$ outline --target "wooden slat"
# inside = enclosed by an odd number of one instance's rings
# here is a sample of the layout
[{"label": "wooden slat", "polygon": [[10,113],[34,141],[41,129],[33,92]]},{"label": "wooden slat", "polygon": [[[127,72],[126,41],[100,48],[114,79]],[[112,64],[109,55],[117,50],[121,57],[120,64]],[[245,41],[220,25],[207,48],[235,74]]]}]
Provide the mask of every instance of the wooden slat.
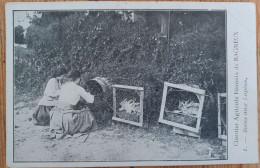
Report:
[{"label": "wooden slat", "polygon": [[142,124],[140,123],[127,120],[121,118],[113,117],[112,118],[112,119],[120,122],[126,123],[137,126],[142,127]]},{"label": "wooden slat", "polygon": [[200,138],[200,133],[196,133],[185,130],[175,127],[174,126],[172,131],[175,133],[189,136],[197,138]]},{"label": "wooden slat", "polygon": [[141,126],[143,126],[143,108],[144,104],[143,106],[144,95],[144,91],[140,91],[140,111],[141,113],[139,119]]},{"label": "wooden slat", "polygon": [[113,88],[113,108],[114,112],[113,110],[113,116],[116,117],[116,88]]},{"label": "wooden slat", "polygon": [[187,85],[183,85],[170,83],[168,82],[164,82],[165,85],[175,88],[191,92],[194,92],[195,93],[204,95],[205,94],[205,90],[200,89],[191,87]]},{"label": "wooden slat", "polygon": [[160,118],[159,121],[161,123],[173,126],[179,128],[183,129],[197,133],[199,133],[199,129],[184,125],[185,124],[181,124],[174,122],[163,119]]},{"label": "wooden slat", "polygon": [[204,104],[204,100],[205,98],[204,94],[199,95],[197,96],[201,98],[199,98],[200,102],[199,100],[200,103],[197,115],[198,118],[197,119],[196,127],[197,131],[195,132],[199,132],[201,121],[202,112]]},{"label": "wooden slat", "polygon": [[142,87],[131,86],[125,85],[112,85],[112,87],[120,88],[125,89],[137,90],[142,91],[145,89]]},{"label": "wooden slat", "polygon": [[217,100],[218,104],[218,137],[221,138],[221,118],[220,120],[221,115],[221,111],[220,98],[220,93],[218,93],[218,95],[216,96],[218,96]]},{"label": "wooden slat", "polygon": [[220,139],[227,140],[227,136],[226,135],[222,135],[221,134]]},{"label": "wooden slat", "polygon": [[163,121],[163,119],[165,108],[167,94],[168,86],[166,85],[164,85],[163,94],[161,105],[160,114],[159,118],[159,122],[162,121]]},{"label": "wooden slat", "polygon": [[218,93],[220,97],[227,97],[227,93]]}]

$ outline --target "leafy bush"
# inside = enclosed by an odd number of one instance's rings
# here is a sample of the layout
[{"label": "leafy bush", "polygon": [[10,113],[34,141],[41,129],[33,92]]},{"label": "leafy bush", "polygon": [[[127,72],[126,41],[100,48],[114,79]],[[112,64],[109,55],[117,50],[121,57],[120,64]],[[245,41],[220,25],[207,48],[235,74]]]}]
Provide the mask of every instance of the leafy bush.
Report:
[{"label": "leafy bush", "polygon": [[[156,15],[156,12],[146,12],[147,20],[134,22],[129,19],[131,13],[124,12],[128,15],[112,11],[91,11],[87,12],[68,12],[62,13],[56,12],[44,12],[41,18],[34,18],[31,25],[27,30],[26,41],[29,48],[33,51],[30,57],[20,57],[15,61],[16,85],[18,92],[23,92],[32,93],[32,88],[36,88],[35,92],[43,92],[45,84],[55,69],[62,67],[81,70],[83,74],[83,87],[89,79],[98,76],[108,78],[111,83],[137,86],[141,86],[145,88],[144,111],[144,120],[147,125],[156,124],[158,120],[161,102],[164,81],[180,84],[196,85],[207,91],[203,115],[208,119],[203,122],[204,128],[211,128],[216,130],[217,126],[216,97],[217,92],[226,92],[225,23],[225,16],[224,12],[192,12],[176,11],[171,13],[170,38],[164,37],[160,29],[160,23],[148,17]],[[19,63],[22,60],[26,60],[26,65]],[[29,78],[31,85],[26,84]],[[19,72],[22,68],[18,66],[23,66],[23,72]],[[123,19],[126,15],[128,19]],[[17,51],[16,54],[22,54]]]}]

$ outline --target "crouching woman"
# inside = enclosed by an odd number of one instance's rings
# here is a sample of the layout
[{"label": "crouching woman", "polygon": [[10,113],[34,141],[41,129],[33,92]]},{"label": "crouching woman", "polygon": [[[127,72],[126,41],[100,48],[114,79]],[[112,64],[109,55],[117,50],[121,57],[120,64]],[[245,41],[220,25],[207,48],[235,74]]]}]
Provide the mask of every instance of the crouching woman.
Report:
[{"label": "crouching woman", "polygon": [[65,76],[68,72],[65,68],[61,68],[54,73],[52,78],[49,80],[47,84],[44,92],[44,96],[42,98],[39,102],[36,110],[33,114],[33,117],[36,121],[35,125],[45,126],[50,124],[50,118],[49,113],[51,110],[56,104],[58,100],[61,86],[65,77]]},{"label": "crouching woman", "polygon": [[50,117],[51,118],[50,125],[50,129],[52,134],[52,138],[57,139],[62,139],[66,135],[72,135],[80,133],[82,134],[86,133],[91,130],[97,130],[97,124],[95,119],[89,108],[86,106],[83,108],[78,105],[81,99],[85,100],[88,103],[94,103],[94,96],[89,93],[85,91],[85,89],[79,86],[80,80],[80,72],[75,70],[70,72],[68,78],[71,80],[65,84],[61,87],[59,99],[56,107],[50,111]]}]

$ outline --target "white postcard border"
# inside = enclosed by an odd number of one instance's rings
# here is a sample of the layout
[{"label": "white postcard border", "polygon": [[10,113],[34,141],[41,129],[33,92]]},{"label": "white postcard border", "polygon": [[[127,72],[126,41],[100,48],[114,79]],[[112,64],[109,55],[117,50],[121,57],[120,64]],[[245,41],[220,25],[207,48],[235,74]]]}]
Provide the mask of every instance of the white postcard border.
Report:
[{"label": "white postcard border", "polygon": [[[258,163],[258,143],[257,98],[257,87],[256,34],[256,15],[254,3],[211,3],[189,2],[116,2],[62,2],[44,3],[40,2],[34,3],[30,3],[26,2],[22,3],[7,3],[6,6],[6,68],[6,108],[7,160],[8,166],[46,166],[50,167],[57,166],[69,167],[72,166],[76,167],[85,166],[93,167],[104,166],[155,166],[178,165],[192,165],[223,164]],[[176,161],[144,161],[110,162],[43,162],[13,163],[13,94],[13,10],[85,10],[87,9],[151,9],[155,10],[166,9],[213,10],[227,10],[227,38],[228,90],[228,119],[229,123],[228,130],[228,160]],[[236,73],[239,73],[238,82],[239,106],[238,113],[234,113],[236,95],[234,94],[236,78]],[[234,62],[234,47],[235,33],[238,33],[238,52],[239,60]],[[239,134],[238,138],[239,144],[237,147],[234,141],[236,138],[236,122],[239,126]],[[247,133],[243,133],[243,126],[244,118],[242,117],[247,117]],[[244,102],[243,97],[246,87],[248,92],[247,95],[248,100]],[[247,115],[244,115],[243,103],[247,103]],[[240,116],[238,122],[234,119],[239,112]],[[233,68],[238,64],[239,69]],[[248,142],[243,142],[245,137]],[[246,79],[247,86],[244,85]]]}]

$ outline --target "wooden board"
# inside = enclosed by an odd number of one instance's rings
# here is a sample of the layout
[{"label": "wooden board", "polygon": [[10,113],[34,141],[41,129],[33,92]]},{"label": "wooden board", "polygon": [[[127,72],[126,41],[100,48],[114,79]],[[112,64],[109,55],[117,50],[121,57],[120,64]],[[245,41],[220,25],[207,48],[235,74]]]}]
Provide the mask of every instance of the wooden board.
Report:
[{"label": "wooden board", "polygon": [[134,90],[143,91],[144,90],[143,87],[130,86],[124,85],[112,85],[112,87],[117,88],[127,89]]},{"label": "wooden board", "polygon": [[200,138],[200,132],[198,133],[196,133],[186,130],[176,127],[173,127],[173,128],[172,132],[175,133],[187,136],[198,138]]},{"label": "wooden board", "polygon": [[[0,0],[0,131],[0,168],[5,168],[7,167],[6,162],[6,145],[5,147],[6,141],[6,131],[5,133],[6,125],[5,119],[6,113],[5,115],[6,105],[6,98],[5,94],[6,92],[5,90],[6,86],[5,82],[6,78],[6,66],[5,62],[6,58],[5,54],[6,54],[5,48],[6,44],[5,41],[6,37],[5,32],[5,2],[39,2],[56,1],[54,0]],[[258,76],[260,76],[259,70],[260,66],[259,59],[260,37],[260,30],[259,26],[260,20],[259,14],[260,16],[260,1],[258,0],[206,0],[209,2],[242,2],[240,1],[249,2],[253,2],[256,4],[257,16],[257,49],[258,47],[257,54],[257,58]],[[241,165],[231,165],[197,166],[185,166],[185,168],[256,168],[260,167],[260,164],[247,164]],[[260,90],[259,86],[260,82],[258,77],[258,105],[260,101]],[[184,166],[177,166],[173,168],[181,168]],[[152,167],[155,168],[164,168],[159,166],[158,166],[156,167]],[[259,129],[258,130],[260,136],[260,128],[258,124]],[[201,1],[205,2],[205,0],[198,0],[196,1]],[[258,113],[260,110],[260,105],[258,108]],[[258,117],[258,121],[260,124],[260,121]],[[63,1],[61,0],[55,0],[58,1]],[[186,1],[192,1],[190,0],[185,0]],[[145,168],[143,167],[138,167],[141,168]],[[183,0],[179,0],[179,1],[183,1]],[[69,0],[72,1],[74,0]]]},{"label": "wooden board", "polygon": [[167,82],[164,82],[164,85],[169,86],[173,88],[175,88],[191,92],[203,95],[205,95],[205,90],[200,89],[196,88],[186,85],[175,84]]}]

